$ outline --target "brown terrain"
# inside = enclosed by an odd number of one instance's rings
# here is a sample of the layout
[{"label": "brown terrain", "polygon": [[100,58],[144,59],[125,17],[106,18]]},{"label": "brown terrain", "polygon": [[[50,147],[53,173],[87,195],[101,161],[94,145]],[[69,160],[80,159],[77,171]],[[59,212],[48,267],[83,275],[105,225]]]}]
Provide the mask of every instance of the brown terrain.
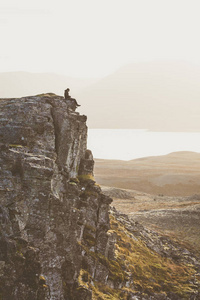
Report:
[{"label": "brown terrain", "polygon": [[136,190],[147,193],[158,195],[160,194],[168,196],[189,196],[200,193],[200,153],[190,152],[186,152],[177,152],[162,156],[141,158],[128,161],[95,159],[95,177],[97,182],[102,185],[126,189]]},{"label": "brown terrain", "polygon": [[154,157],[150,157],[128,161],[102,160],[96,158],[95,171],[95,177],[97,182],[101,185],[104,192],[113,198],[113,206],[123,213],[127,214],[147,227],[177,240],[186,246],[198,252],[200,249],[200,154],[192,152],[176,152],[164,156]]}]

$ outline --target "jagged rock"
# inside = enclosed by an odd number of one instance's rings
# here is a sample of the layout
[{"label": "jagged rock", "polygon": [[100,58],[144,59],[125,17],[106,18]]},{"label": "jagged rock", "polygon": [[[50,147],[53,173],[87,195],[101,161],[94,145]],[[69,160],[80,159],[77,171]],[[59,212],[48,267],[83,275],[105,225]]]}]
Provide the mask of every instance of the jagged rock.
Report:
[{"label": "jagged rock", "polygon": [[77,101],[75,99],[71,98],[68,100],[66,100],[66,103],[69,108],[73,111],[75,111],[77,107],[77,106],[81,106],[77,104]]},{"label": "jagged rock", "polygon": [[94,162],[92,152],[90,150],[86,150],[85,155],[81,160],[79,170],[79,175],[90,175],[94,176],[93,175]]},{"label": "jagged rock", "polygon": [[[0,192],[1,196],[1,238],[0,271],[1,294],[4,300],[59,299],[91,299],[92,293],[90,289],[80,286],[78,280],[80,271],[87,260],[82,253],[84,245],[88,251],[105,252],[104,246],[108,240],[107,231],[109,227],[109,218],[108,214],[110,199],[106,201],[99,188],[95,186],[93,180],[81,184],[77,178],[78,174],[93,174],[93,167],[94,163],[91,151],[87,151],[87,133],[86,118],[71,110],[63,98],[52,94],[42,94],[44,95],[14,99],[0,99],[0,107],[2,114],[0,121],[1,126],[0,130],[1,142],[0,148],[1,180]],[[91,271],[96,277],[100,276],[94,260],[90,267]],[[102,247],[100,241],[105,241]]]}]

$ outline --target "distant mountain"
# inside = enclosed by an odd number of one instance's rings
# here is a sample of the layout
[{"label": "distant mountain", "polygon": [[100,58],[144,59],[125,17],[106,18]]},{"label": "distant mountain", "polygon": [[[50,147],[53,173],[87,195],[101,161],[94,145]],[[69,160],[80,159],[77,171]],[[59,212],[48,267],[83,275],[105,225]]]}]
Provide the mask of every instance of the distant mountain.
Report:
[{"label": "distant mountain", "polygon": [[161,194],[171,196],[191,196],[195,194],[200,194],[200,153],[185,151],[171,153],[167,155],[147,157],[128,161],[95,159],[95,168],[94,170],[95,178],[98,184],[119,188],[135,190],[155,195]]},{"label": "distant mountain", "polygon": [[72,96],[74,97],[79,89],[83,88],[95,82],[95,79],[89,79],[73,78],[62,75],[51,73],[40,73],[18,72],[9,72],[5,73],[0,73],[0,98],[12,98],[34,95],[48,92],[52,92],[56,94],[63,95],[64,90],[68,87],[71,89]]},{"label": "distant mountain", "polygon": [[90,128],[139,128],[148,129],[156,131],[200,131],[200,66],[196,66],[188,63],[180,62],[153,62],[151,63],[143,63],[131,64],[123,67],[114,73],[80,91],[78,98],[80,103],[84,109],[82,112],[88,116],[88,123]]}]

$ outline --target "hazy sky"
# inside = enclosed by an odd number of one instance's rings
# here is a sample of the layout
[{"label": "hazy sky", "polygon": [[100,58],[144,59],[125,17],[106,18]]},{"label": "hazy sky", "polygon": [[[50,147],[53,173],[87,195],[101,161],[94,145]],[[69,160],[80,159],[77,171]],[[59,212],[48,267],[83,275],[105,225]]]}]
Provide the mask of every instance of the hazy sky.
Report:
[{"label": "hazy sky", "polygon": [[199,39],[200,21],[200,0],[191,0],[0,0],[0,35],[1,39],[0,54],[0,72],[11,71],[50,72],[60,73],[76,77],[102,77],[112,72],[121,66],[128,63],[152,60],[180,59],[194,62],[200,65],[200,43]]}]

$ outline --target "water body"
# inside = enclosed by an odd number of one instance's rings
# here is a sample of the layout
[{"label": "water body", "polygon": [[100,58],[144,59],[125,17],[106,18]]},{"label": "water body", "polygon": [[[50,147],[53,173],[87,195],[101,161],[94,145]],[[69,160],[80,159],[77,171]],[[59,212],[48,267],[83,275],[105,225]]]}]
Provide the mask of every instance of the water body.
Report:
[{"label": "water body", "polygon": [[108,159],[130,160],[143,157],[152,156],[164,155],[172,152],[183,151],[187,151],[200,152],[200,132],[157,132],[153,132],[146,130],[120,129],[90,129],[88,132],[88,149],[91,149],[95,158]]}]

